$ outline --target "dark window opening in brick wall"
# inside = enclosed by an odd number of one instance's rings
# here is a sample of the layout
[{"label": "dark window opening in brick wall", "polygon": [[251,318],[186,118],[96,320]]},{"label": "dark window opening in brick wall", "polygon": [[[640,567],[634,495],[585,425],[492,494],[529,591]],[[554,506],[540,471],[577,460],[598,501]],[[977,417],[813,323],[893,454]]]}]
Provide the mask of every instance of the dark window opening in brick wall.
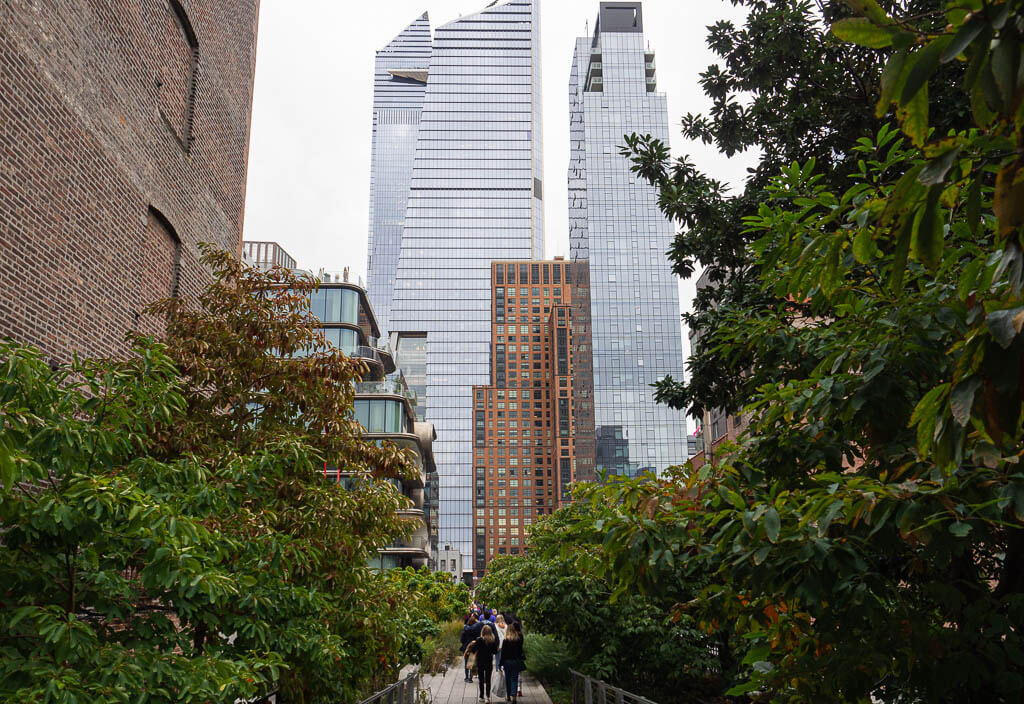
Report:
[{"label": "dark window opening in brick wall", "polygon": [[163,331],[163,323],[152,316],[142,314],[141,309],[158,300],[178,295],[179,284],[181,246],[179,237],[167,219],[157,210],[149,208],[145,236],[141,256],[141,279],[149,283],[142,291],[152,300],[139,300],[140,308],[136,313],[140,316],[138,330],[145,334],[160,335]]},{"label": "dark window opening in brick wall", "polygon": [[160,111],[186,151],[191,148],[195,104],[196,74],[198,67],[198,42],[191,23],[178,0],[165,0],[163,13],[157,26],[160,63],[157,79],[159,86]]}]

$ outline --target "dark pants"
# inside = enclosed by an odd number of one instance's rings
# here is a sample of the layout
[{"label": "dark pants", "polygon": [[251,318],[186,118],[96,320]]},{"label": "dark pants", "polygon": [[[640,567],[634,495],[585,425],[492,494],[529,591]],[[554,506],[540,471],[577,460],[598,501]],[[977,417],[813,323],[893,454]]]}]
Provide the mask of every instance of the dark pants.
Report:
[{"label": "dark pants", "polygon": [[488,663],[486,667],[482,665],[478,665],[477,669],[478,675],[478,683],[480,695],[480,698],[490,697],[492,674],[492,664]]},{"label": "dark pants", "polygon": [[522,669],[521,663],[517,660],[507,660],[502,662],[502,668],[504,673],[506,693],[509,698],[517,695],[519,684],[519,675]]}]

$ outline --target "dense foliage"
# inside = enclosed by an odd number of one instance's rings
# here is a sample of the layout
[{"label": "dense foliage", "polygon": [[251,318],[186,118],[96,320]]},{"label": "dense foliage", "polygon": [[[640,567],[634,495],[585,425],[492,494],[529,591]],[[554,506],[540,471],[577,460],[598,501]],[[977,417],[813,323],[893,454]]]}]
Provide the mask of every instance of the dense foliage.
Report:
[{"label": "dense foliage", "polygon": [[[1024,690],[1024,474],[1021,470],[1024,384],[1024,302],[1021,297],[1024,235],[1024,2],[951,2],[935,12],[889,14],[873,0],[849,0],[857,15],[836,20],[835,37],[856,42],[884,61],[873,108],[881,119],[894,104],[897,124],[858,133],[838,161],[801,152],[754,196],[757,208],[742,213],[741,278],[755,291],[750,297],[717,294],[715,324],[704,333],[692,384],[662,387],[662,398],[695,409],[743,404],[752,424],[738,444],[718,453],[716,465],[650,482],[620,482],[579,497],[599,510],[611,503],[623,507],[602,523],[600,573],[622,588],[663,592],[666,585],[711,577],[697,599],[678,598],[677,613],[693,615],[710,632],[728,626],[750,646],[734,695],[749,694],[760,701],[1018,702]],[[685,209],[688,195],[673,189],[671,164],[636,138],[636,169],[658,184],[666,213]],[[959,63],[964,76],[954,99],[942,72]],[[950,114],[969,113],[973,126],[943,125]],[[954,102],[936,105],[935,92]]]},{"label": "dense foliage", "polygon": [[400,664],[421,663],[432,655],[431,650],[442,647],[441,638],[442,627],[459,618],[468,611],[471,603],[470,589],[463,583],[454,581],[448,572],[432,572],[427,566],[416,569],[410,567],[403,569],[391,569],[384,574],[384,581],[390,589],[395,590],[401,597],[395,610],[381,615],[397,626],[402,638],[402,644],[399,656]]},{"label": "dense foliage", "polygon": [[[627,155],[639,156],[639,172],[660,187],[660,208],[682,228],[668,254],[677,274],[689,278],[703,265],[711,285],[698,291],[693,312],[684,315],[689,330],[715,331],[729,312],[753,315],[770,312],[778,302],[772,291],[759,285],[749,246],[755,238],[744,219],[757,214],[769,182],[785,165],[815,159],[820,183],[842,193],[859,170],[859,155],[853,151],[860,136],[873,135],[893,116],[889,110],[874,110],[882,91],[880,78],[885,58],[880,50],[843,43],[829,33],[829,23],[854,13],[842,0],[801,1],[783,0],[731,0],[748,11],[742,28],[723,20],[708,28],[707,44],[721,59],[701,74],[701,84],[713,107],[707,115],[685,115],[682,121],[684,137],[715,145],[725,158],[748,150],[758,155],[741,192],[732,194],[726,185],[708,176],[686,157],[670,162],[666,145],[646,135],[627,136]],[[719,407],[734,411],[746,402],[751,389],[770,380],[761,376],[742,378],[715,356],[712,345],[698,344],[689,363],[693,372],[688,382],[670,378],[660,384],[659,398],[675,407],[692,409],[698,416],[706,409]],[[940,109],[932,112],[938,132],[969,127],[970,110],[957,86],[965,70],[956,61],[940,65],[931,93]],[[884,0],[885,6],[939,30],[945,24],[937,0]],[[771,359],[760,360],[752,349],[735,362],[759,371],[771,369]]]},{"label": "dense foliage", "polygon": [[[166,344],[139,337],[124,361],[79,360],[52,370],[35,351],[5,342],[0,349],[0,654],[0,699],[22,702],[234,702],[280,689],[283,702],[349,701],[372,677],[388,677],[401,645],[398,633],[378,615],[398,609],[405,596],[366,567],[377,548],[408,532],[395,513],[406,501],[381,477],[402,475],[408,465],[401,451],[365,442],[351,414],[353,385],[363,368],[324,344],[308,311],[308,293],[317,283],[280,270],[261,272],[243,269],[230,254],[211,251],[205,257],[216,279],[196,302],[165,301],[154,308],[167,319]],[[365,477],[349,492],[323,478],[325,462]]]},{"label": "dense foliage", "polygon": [[[671,613],[675,601],[660,594],[616,594],[611,580],[596,573],[601,554],[596,545],[606,520],[617,512],[606,506],[582,501],[563,507],[531,528],[529,553],[522,556],[500,556],[488,563],[488,572],[477,587],[477,598],[488,603],[496,603],[520,616],[528,633],[555,636],[572,656],[570,664],[581,671],[661,701],[697,701],[702,696],[722,690],[721,664],[729,665],[729,648],[723,646],[721,659],[717,654],[722,641],[701,631],[690,616]],[[671,596],[692,598],[698,591],[694,583],[667,577],[672,583]],[[530,642],[527,638],[528,665],[533,669]]]}]

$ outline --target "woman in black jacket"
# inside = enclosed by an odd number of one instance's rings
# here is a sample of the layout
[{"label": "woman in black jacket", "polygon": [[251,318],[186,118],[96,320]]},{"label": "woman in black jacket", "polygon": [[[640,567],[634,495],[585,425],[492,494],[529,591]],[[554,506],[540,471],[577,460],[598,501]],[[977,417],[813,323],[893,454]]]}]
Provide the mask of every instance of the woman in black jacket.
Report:
[{"label": "woman in black jacket", "polygon": [[464,660],[465,682],[472,682],[472,673],[468,665],[468,661],[465,657],[467,646],[479,635],[476,616],[471,614],[468,619],[461,635],[461,648],[464,655]]},{"label": "woman in black jacket", "polygon": [[519,686],[519,675],[525,667],[525,660],[524,641],[521,623],[517,620],[509,624],[505,638],[501,645],[501,666],[504,673],[506,692],[508,699],[514,704],[516,703]]},{"label": "woman in black jacket", "polygon": [[491,677],[493,669],[493,660],[499,646],[499,641],[492,625],[484,624],[481,631],[481,635],[470,643],[465,650],[466,654],[475,653],[476,657],[476,663],[479,679],[479,700],[490,702],[491,682]]}]

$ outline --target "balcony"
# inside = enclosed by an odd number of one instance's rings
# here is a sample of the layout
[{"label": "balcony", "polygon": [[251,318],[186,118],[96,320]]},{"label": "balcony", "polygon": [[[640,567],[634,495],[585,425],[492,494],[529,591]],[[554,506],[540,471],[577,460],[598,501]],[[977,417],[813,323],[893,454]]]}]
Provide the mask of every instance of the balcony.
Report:
[{"label": "balcony", "polygon": [[408,399],[412,405],[416,405],[417,401],[417,396],[402,379],[387,379],[379,381],[369,381],[356,383],[356,395],[395,395]]},{"label": "balcony", "polygon": [[379,552],[391,555],[405,555],[425,558],[429,557],[430,550],[428,533],[425,524],[422,529],[408,539],[400,539],[385,547],[379,548]]}]

